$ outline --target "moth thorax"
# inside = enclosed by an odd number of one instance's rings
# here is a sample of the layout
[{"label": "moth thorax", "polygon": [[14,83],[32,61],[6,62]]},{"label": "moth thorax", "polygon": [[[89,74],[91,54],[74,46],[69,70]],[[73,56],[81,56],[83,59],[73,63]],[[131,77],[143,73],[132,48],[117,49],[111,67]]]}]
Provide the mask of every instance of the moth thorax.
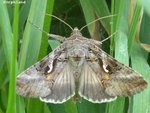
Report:
[{"label": "moth thorax", "polygon": [[71,61],[73,66],[77,67],[82,65],[84,60],[82,59],[85,59],[85,51],[81,49],[77,48],[75,49],[73,49],[73,50],[69,52],[69,57]]},{"label": "moth thorax", "polygon": [[76,68],[82,66],[82,65],[84,62],[85,58],[83,57],[69,57],[69,60],[72,62],[70,62],[72,66]]},{"label": "moth thorax", "polygon": [[85,51],[77,47],[78,48],[75,48],[69,51],[68,54],[69,57],[77,58],[80,57],[78,58],[85,57]]}]

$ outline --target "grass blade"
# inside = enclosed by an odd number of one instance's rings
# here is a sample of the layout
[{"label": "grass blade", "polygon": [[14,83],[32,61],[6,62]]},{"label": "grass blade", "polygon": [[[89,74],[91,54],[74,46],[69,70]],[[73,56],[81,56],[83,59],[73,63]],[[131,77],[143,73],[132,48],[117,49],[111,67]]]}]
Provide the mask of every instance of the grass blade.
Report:
[{"label": "grass blade", "polygon": [[1,19],[0,17],[0,27],[1,33],[2,37],[1,35],[4,51],[5,55],[8,68],[10,71],[10,64],[11,60],[10,57],[12,53],[12,32],[9,18],[7,10],[6,4],[4,4],[2,0],[0,0],[0,13],[1,11],[0,15]]},{"label": "grass blade", "polygon": [[[85,18],[86,22],[86,23],[93,22],[91,21],[95,20],[95,14],[94,14],[92,6],[89,0],[80,0],[80,1]],[[88,28],[91,36],[93,36],[93,31],[95,27],[95,23],[90,25],[89,24]]]},{"label": "grass blade", "polygon": [[[38,30],[32,25],[27,21],[27,22],[23,36],[23,42],[21,46],[21,48],[19,60],[20,65],[19,67],[19,71],[23,70],[23,69],[28,67],[37,61],[38,55],[39,55],[41,40],[42,32],[41,32]],[[40,27],[42,30],[43,26],[44,20],[45,15],[46,7],[47,0],[42,1],[38,0],[33,0],[31,4],[31,6],[29,14],[28,20]],[[31,100],[29,99],[27,107],[27,111],[28,113],[39,112],[43,112],[43,104],[45,103],[41,103],[39,100],[35,101],[31,99]],[[17,103],[22,103],[22,105],[24,105],[22,99]],[[20,104],[20,110],[22,107],[22,110],[24,106],[21,106]],[[38,105],[38,109],[31,109],[37,107]]]},{"label": "grass blade", "polygon": [[[48,42],[48,38],[46,34],[45,36],[44,32],[42,35],[42,39],[41,44],[39,57],[38,58],[40,59],[44,57],[46,55],[47,55]],[[51,26],[51,17],[47,16],[45,16],[44,23],[44,31],[50,32],[48,31],[50,31],[50,27],[48,26]],[[54,0],[47,0],[46,13],[51,14],[52,14],[54,4]]]},{"label": "grass blade", "polygon": [[77,108],[76,103],[71,100],[70,100],[65,103],[64,104],[65,109],[66,113],[78,113],[78,112]]},{"label": "grass blade", "polygon": [[8,105],[6,113],[16,113],[16,72],[17,68],[16,64],[17,60],[17,50],[18,34],[18,26],[19,10],[19,4],[17,4],[18,2],[18,0],[14,1],[16,2],[14,10],[14,15],[13,30],[14,30],[13,33],[13,39],[12,43],[13,41],[12,52],[11,58],[10,71],[10,79],[9,88],[9,92]]},{"label": "grass blade", "polygon": [[[44,103],[43,103],[38,99],[29,99],[27,109],[27,113],[43,113],[44,109]],[[32,109],[34,108],[39,108],[37,109]]]},{"label": "grass blade", "polygon": [[142,43],[149,44],[150,46],[150,34],[149,36],[150,28],[150,21],[149,23],[150,19],[150,16],[145,13],[144,12],[142,19],[142,21],[140,29],[140,34],[139,41]]},{"label": "grass blade", "polygon": [[[131,51],[131,57],[132,65],[133,69],[134,69],[140,73],[141,73],[141,74],[145,79],[148,83],[149,85],[150,83],[150,68],[148,63],[147,62],[147,57],[148,53],[142,49],[141,48],[139,45],[140,44],[134,43],[133,42],[133,47]],[[142,92],[141,93],[134,96],[133,100],[133,104],[132,109],[133,107],[132,111],[131,109],[129,110],[133,113],[149,113],[150,111],[150,100],[149,102],[150,98],[150,89],[148,88],[146,89]]]},{"label": "grass blade", "polygon": [[[99,17],[98,18],[110,15],[110,12],[108,8],[108,5],[105,0],[93,0],[95,1],[90,1],[91,5],[92,3],[94,14],[97,13],[95,14]],[[107,18],[100,20],[101,23],[109,35],[110,33],[110,22],[111,18]]]},{"label": "grass blade", "polygon": [[[24,68],[29,66],[34,63],[35,63],[38,57],[39,52],[40,48],[42,32],[41,32],[35,28],[34,27],[34,26],[27,22],[27,24],[24,32],[23,41],[21,49],[21,52],[19,61],[20,65],[19,67],[20,69],[18,70],[23,70]],[[30,20],[32,22],[41,28],[42,28],[44,20],[46,7],[46,0],[42,1],[36,0],[38,1],[33,0],[32,2],[30,11],[28,21]],[[38,8],[41,7],[40,9]],[[30,49],[31,48],[33,49]]]},{"label": "grass blade", "polygon": [[[116,59],[121,62],[127,65],[129,64],[128,47],[128,37],[127,39],[128,35],[127,33],[128,29],[128,13],[129,5],[130,1],[128,0],[124,1],[118,0],[118,2],[116,2],[115,6],[114,6],[116,10],[114,11],[117,15],[117,19],[113,21],[115,22],[113,23],[116,23],[113,29],[116,29],[117,33],[116,37],[115,35],[114,37],[115,45],[112,43],[110,44],[113,44],[109,47],[114,48],[115,48],[115,59]],[[107,112],[108,113],[122,113],[126,111],[124,111],[125,109],[125,98],[123,97],[121,98],[119,98],[115,101],[111,103],[108,103]]]},{"label": "grass blade", "polygon": [[49,102],[48,107],[50,109],[51,113],[67,113],[65,111],[64,104],[50,104]]},{"label": "grass blade", "polygon": [[44,104],[44,113],[51,113],[47,105],[48,104]]},{"label": "grass blade", "polygon": [[1,36],[0,38],[0,59],[2,59],[4,60],[1,60],[0,67],[0,71],[4,65],[4,64],[6,61],[5,60],[5,56],[2,44]]},{"label": "grass blade", "polygon": [[139,18],[141,17],[141,12],[142,6],[138,4],[136,4],[134,12],[132,19],[131,26],[130,24],[129,38],[128,43],[129,47],[128,48],[129,53],[130,53],[132,46],[132,45],[134,41],[135,36],[137,31],[137,27],[139,22]]},{"label": "grass blade", "polygon": [[78,112],[81,113],[104,113],[105,112],[106,104],[105,103],[101,104],[95,104],[85,100],[82,100],[82,102],[78,102],[77,104]]}]

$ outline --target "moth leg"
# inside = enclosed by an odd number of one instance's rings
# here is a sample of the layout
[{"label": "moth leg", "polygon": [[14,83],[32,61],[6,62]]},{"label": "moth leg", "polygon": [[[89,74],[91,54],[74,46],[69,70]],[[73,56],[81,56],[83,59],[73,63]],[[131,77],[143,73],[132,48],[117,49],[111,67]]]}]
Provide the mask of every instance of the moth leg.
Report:
[{"label": "moth leg", "polygon": [[98,46],[101,46],[102,45],[101,41],[90,39],[88,39]]},{"label": "moth leg", "polygon": [[47,36],[59,41],[62,42],[66,41],[66,38],[62,36],[53,34],[48,34],[47,32]]}]

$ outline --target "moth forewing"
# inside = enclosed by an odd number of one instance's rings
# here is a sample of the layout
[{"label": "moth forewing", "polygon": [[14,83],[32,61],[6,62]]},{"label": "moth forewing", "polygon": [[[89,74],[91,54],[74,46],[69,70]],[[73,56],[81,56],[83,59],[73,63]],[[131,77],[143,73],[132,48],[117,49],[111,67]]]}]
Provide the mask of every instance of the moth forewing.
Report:
[{"label": "moth forewing", "polygon": [[141,91],[147,87],[147,83],[140,74],[135,71],[131,68],[119,62],[109,55],[105,53],[105,52],[101,50],[101,54],[99,54],[99,56],[102,60],[104,66],[105,65],[108,72],[106,72],[110,75],[106,77],[108,78],[103,80],[103,84],[107,93],[108,94],[112,96],[130,96]]},{"label": "moth forewing", "polygon": [[46,89],[49,87],[49,82],[47,81],[46,80],[44,76],[43,75],[44,73],[42,69],[41,68],[42,65],[44,67],[49,61],[48,56],[44,58],[46,60],[43,60],[37,63],[26,70],[19,75],[18,74],[16,82],[17,88],[17,93],[24,96],[35,97],[40,97],[40,96],[42,97],[48,95],[51,91]]},{"label": "moth forewing", "polygon": [[39,97],[41,101],[52,103],[62,103],[66,101],[71,98],[75,94],[75,90],[74,79],[72,69],[69,62],[67,61],[66,56],[65,58],[63,54],[64,49],[67,49],[62,45],[59,46],[59,47],[54,50],[47,56],[42,59],[42,60],[30,67],[19,75],[17,78],[17,93],[23,96],[30,97]]},{"label": "moth forewing", "polygon": [[[59,51],[61,51],[64,49],[59,47],[54,50],[54,51],[50,53],[40,61],[28,68],[17,76],[16,84],[17,86],[17,93],[24,96],[33,97],[44,97],[49,94],[51,93],[51,89],[50,88],[52,84],[52,82],[48,80],[49,78],[49,76],[47,76],[47,73],[52,71],[53,69],[54,61],[57,57],[59,55]],[[47,94],[46,92],[47,90]],[[46,91],[43,91],[44,90]],[[45,96],[42,96],[43,95]]]},{"label": "moth forewing", "polygon": [[79,95],[85,99],[91,101],[89,102],[98,103],[109,102],[115,100],[119,96],[129,96],[141,91],[147,86],[147,82],[136,72],[130,68],[120,63],[109,55],[99,48],[100,42],[90,39],[83,37],[80,32],[76,27],[72,33],[70,37],[66,38],[60,46],[49,54],[48,56],[44,58],[40,61],[26,70],[17,77],[17,91],[19,95],[30,97],[39,97],[42,101],[50,103],[62,103],[66,101],[75,95]]}]

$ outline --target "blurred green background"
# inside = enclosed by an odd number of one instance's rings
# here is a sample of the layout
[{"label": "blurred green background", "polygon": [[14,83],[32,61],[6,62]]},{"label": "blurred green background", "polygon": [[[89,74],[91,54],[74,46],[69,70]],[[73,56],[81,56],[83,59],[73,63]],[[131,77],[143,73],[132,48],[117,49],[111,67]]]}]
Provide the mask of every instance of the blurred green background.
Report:
[{"label": "blurred green background", "polygon": [[58,17],[66,22],[74,28],[75,27],[80,28],[90,22],[98,18],[110,15],[117,15],[111,18],[106,18],[94,23],[90,25],[86,28],[82,30],[82,34],[88,38],[92,38],[98,40],[102,40],[106,38],[112,34],[112,33],[116,32],[116,35],[112,36],[110,40],[107,41],[102,44],[102,49],[114,57],[121,62],[125,64],[130,66],[141,74],[150,85],[150,66],[149,68],[150,59],[149,55],[150,49],[150,6],[149,8],[150,0],[54,0],[21,0],[23,1],[0,0],[0,113],[70,113],[150,113],[150,89],[149,87],[141,93],[129,98],[125,97],[119,97],[116,101],[108,103],[98,104],[94,104],[84,100],[81,102],[75,102],[70,100],[63,104],[55,104],[43,103],[38,99],[24,98],[20,96],[16,95],[15,88],[16,76],[25,69],[41,59],[59,45],[57,41],[48,39],[48,37],[40,31],[36,29],[33,25],[26,21],[29,20],[42,29],[46,31],[54,34],[61,35],[66,37],[70,36],[72,31],[66,25],[59,21],[46,15],[47,14],[52,14]]}]

